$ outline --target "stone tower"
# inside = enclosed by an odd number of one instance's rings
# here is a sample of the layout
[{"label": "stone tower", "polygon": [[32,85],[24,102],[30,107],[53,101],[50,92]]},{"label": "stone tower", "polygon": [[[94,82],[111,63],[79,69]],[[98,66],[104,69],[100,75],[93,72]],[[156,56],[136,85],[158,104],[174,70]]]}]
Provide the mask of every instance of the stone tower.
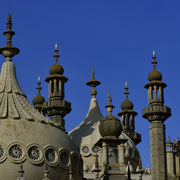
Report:
[{"label": "stone tower", "polygon": [[171,115],[171,109],[168,107],[164,105],[164,89],[167,85],[163,82],[161,81],[162,77],[161,73],[157,71],[156,66],[157,62],[156,61],[155,52],[153,51],[152,63],[153,65],[153,71],[149,73],[148,77],[149,81],[145,86],[146,89],[148,89],[148,102],[149,106],[144,108],[143,111],[143,117],[149,121],[151,123],[149,128],[150,132],[150,139],[151,157],[152,179],[155,180],[166,180],[167,178],[167,174],[166,153],[166,147],[165,138],[166,140],[165,132],[165,128],[164,121],[170,117]]},{"label": "stone tower", "polygon": [[60,128],[65,131],[65,125],[64,116],[66,116],[71,110],[71,103],[64,100],[65,95],[64,90],[64,86],[65,84],[68,80],[69,79],[64,76],[63,77],[64,70],[62,66],[58,64],[58,59],[59,57],[58,52],[57,45],[56,43],[54,53],[55,51],[54,59],[55,57],[55,64],[51,66],[49,70],[50,74],[45,80],[45,81],[49,83],[49,98],[48,102],[45,103],[45,107],[44,110],[53,122],[57,123]]},{"label": "stone tower", "polygon": [[141,135],[139,133],[135,132],[135,117],[137,114],[138,113],[133,110],[134,105],[133,104],[128,98],[129,93],[128,90],[129,89],[126,81],[125,88],[125,93],[124,93],[126,97],[125,101],[122,102],[121,107],[122,111],[118,113],[118,116],[122,117],[121,118],[122,128],[123,126],[123,132],[127,134],[133,141],[135,144],[136,145],[140,143],[141,141]]}]

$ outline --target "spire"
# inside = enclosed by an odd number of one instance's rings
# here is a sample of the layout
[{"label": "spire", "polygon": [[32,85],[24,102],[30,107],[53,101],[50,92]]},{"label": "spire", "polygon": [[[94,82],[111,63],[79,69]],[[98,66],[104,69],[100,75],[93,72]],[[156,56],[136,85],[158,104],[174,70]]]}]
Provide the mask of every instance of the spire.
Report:
[{"label": "spire", "polygon": [[0,50],[0,54],[2,54],[6,59],[6,61],[11,61],[13,56],[19,53],[19,49],[15,47],[12,47],[12,36],[16,34],[14,33],[16,32],[12,31],[12,23],[11,16],[9,13],[8,17],[6,25],[7,25],[7,30],[3,33],[6,37],[6,45],[5,47],[1,47]]},{"label": "spire", "polygon": [[38,93],[39,95],[42,88],[41,87],[40,77],[38,77],[38,84],[37,82],[38,85],[36,89],[38,90]]},{"label": "spire", "polygon": [[42,180],[50,180],[48,176],[49,172],[48,169],[48,165],[46,163],[46,167],[43,173],[44,175]]},{"label": "spire", "polygon": [[19,178],[16,180],[24,180],[23,175],[24,174],[23,165],[21,161],[20,170],[18,171],[19,175]]},{"label": "spire", "polygon": [[91,95],[92,97],[96,97],[97,93],[97,92],[95,88],[95,87],[101,84],[100,82],[95,79],[95,76],[94,69],[92,69],[92,79],[86,83],[88,86],[92,87],[91,91]]},{"label": "spire", "polygon": [[59,59],[58,51],[59,53],[58,47],[56,42],[55,47],[55,51],[54,49],[55,55],[54,53],[55,63],[58,63],[58,57]]},{"label": "spire", "polygon": [[152,62],[153,66],[153,70],[156,70],[156,66],[157,62],[156,60],[155,51],[153,49],[153,58],[152,56],[153,61]]},{"label": "spire", "polygon": [[109,114],[110,116],[112,112],[112,111],[114,107],[115,106],[111,104],[112,100],[110,92],[110,90],[109,88],[108,95],[108,105],[105,106],[105,107],[107,110]]},{"label": "spire", "polygon": [[125,82],[125,93],[124,93],[126,97],[127,100],[128,98],[128,94],[129,96],[128,88],[129,90],[127,82]]}]

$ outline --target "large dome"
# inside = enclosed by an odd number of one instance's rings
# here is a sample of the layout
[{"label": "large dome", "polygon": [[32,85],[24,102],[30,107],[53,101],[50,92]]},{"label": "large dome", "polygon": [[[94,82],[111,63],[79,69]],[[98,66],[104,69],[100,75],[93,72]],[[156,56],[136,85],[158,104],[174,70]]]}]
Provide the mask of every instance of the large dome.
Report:
[{"label": "large dome", "polygon": [[9,179],[17,179],[18,175],[19,165],[22,161],[25,173],[24,177],[27,179],[39,180],[43,178],[43,172],[47,164],[50,172],[49,176],[51,180],[66,179],[69,171],[70,159],[72,163],[72,167],[76,172],[74,176],[75,180],[80,178],[79,171],[81,168],[80,158],[78,153],[74,147],[72,142],[66,133],[62,130],[54,123],[49,120],[41,114],[27,101],[26,97],[20,88],[16,79],[15,66],[11,61],[6,61],[2,66],[0,78],[0,150],[0,177],[2,180]]},{"label": "large dome", "polygon": [[19,171],[20,163],[25,172],[24,177],[26,179],[38,180],[43,179],[43,172],[48,166],[49,176],[50,180],[67,179],[69,175],[73,170],[73,179],[82,179],[81,170],[82,165],[80,156],[67,134],[62,130],[58,124],[51,120],[49,120],[31,105],[22,91],[17,81],[15,67],[12,61],[13,56],[19,53],[19,49],[12,46],[11,41],[12,35],[16,34],[11,29],[12,25],[10,13],[9,15],[7,23],[7,29],[4,33],[7,38],[7,46],[0,48],[0,52],[5,58],[5,62],[2,66],[0,78],[0,150],[0,180],[14,180],[18,178],[20,174],[23,170]]}]

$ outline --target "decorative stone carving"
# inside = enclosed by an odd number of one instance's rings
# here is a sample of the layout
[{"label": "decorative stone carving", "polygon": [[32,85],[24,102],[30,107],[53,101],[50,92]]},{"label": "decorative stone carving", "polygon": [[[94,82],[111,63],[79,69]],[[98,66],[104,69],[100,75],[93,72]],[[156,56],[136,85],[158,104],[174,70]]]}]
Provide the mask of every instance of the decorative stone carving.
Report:
[{"label": "decorative stone carving", "polygon": [[70,163],[70,156],[68,151],[64,149],[63,148],[60,152],[60,162],[63,167],[68,167]]},{"label": "decorative stone carving", "polygon": [[25,151],[23,147],[21,147],[23,146],[17,143],[12,143],[14,144],[9,145],[8,150],[8,155],[11,161],[16,162],[14,163],[19,163],[23,161],[23,159],[24,161],[26,157],[25,155]]},{"label": "decorative stone carving", "polygon": [[49,146],[44,149],[45,159],[46,160],[48,165],[51,166],[56,166],[59,162],[59,156],[57,152],[54,147],[50,146]]},{"label": "decorative stone carving", "polygon": [[7,152],[5,146],[2,144],[0,144],[0,163],[4,161],[5,161],[5,160],[7,157]]},{"label": "decorative stone carving", "polygon": [[40,147],[36,144],[32,144],[27,147],[27,152],[28,160],[33,164],[40,164],[43,160],[43,153]]}]

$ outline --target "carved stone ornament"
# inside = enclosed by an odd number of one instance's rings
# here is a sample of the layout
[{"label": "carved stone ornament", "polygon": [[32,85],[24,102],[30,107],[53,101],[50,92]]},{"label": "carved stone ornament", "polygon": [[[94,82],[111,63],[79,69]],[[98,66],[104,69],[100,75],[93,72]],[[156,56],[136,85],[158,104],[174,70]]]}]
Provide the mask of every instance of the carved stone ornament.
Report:
[{"label": "carved stone ornament", "polygon": [[7,156],[7,152],[5,146],[2,144],[0,144],[0,163],[4,162],[6,160]]},{"label": "carved stone ornament", "polygon": [[45,159],[48,165],[51,166],[56,166],[59,162],[59,156],[57,152],[54,147],[50,146],[49,146],[44,149]]},{"label": "carved stone ornament", "polygon": [[64,149],[63,148],[60,152],[60,162],[64,167],[68,167],[70,163],[70,156],[68,151]]},{"label": "carved stone ornament", "polygon": [[33,164],[40,164],[43,160],[43,153],[41,149],[38,145],[34,144],[32,144],[27,147],[27,152],[28,160]]},{"label": "carved stone ornament", "polygon": [[24,161],[26,157],[25,155],[25,151],[23,147],[21,147],[23,146],[17,143],[13,143],[15,144],[11,144],[8,148],[8,155],[11,161],[16,162],[14,163],[19,163],[23,161],[23,159]]}]

